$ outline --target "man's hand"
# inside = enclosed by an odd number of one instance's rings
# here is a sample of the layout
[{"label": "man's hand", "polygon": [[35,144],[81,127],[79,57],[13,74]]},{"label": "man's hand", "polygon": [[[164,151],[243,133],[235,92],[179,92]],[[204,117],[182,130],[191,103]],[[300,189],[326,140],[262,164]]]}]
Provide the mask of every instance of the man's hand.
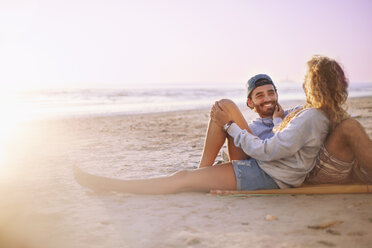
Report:
[{"label": "man's hand", "polygon": [[274,111],[273,115],[273,119],[276,118],[280,117],[282,120],[284,117],[284,111],[279,103],[277,103],[277,104]]},{"label": "man's hand", "polygon": [[211,119],[219,126],[222,127],[231,120],[231,116],[229,112],[225,109],[224,109],[222,105],[221,105],[217,102],[215,102],[215,103],[211,109],[210,114]]}]

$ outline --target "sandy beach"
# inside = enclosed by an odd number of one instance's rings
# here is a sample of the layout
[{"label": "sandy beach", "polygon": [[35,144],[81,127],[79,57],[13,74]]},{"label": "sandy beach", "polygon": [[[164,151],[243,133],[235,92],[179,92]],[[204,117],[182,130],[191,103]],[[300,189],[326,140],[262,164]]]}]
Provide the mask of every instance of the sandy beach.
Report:
[{"label": "sandy beach", "polygon": [[[33,248],[88,247],[250,247],[372,247],[372,194],[312,195],[284,195],[245,197],[217,196],[201,193],[188,193],[153,196],[94,192],[77,184],[73,176],[73,164],[91,173],[118,178],[146,178],[170,174],[181,169],[191,169],[198,163],[202,150],[208,119],[209,109],[140,115],[131,115],[35,121],[22,124],[4,144],[4,154],[0,169],[0,248],[27,247]],[[372,97],[348,99],[349,113],[366,128],[368,134],[372,139]],[[255,113],[247,108],[241,108],[248,120],[256,117]],[[299,102],[292,102],[283,107],[295,106]]]}]

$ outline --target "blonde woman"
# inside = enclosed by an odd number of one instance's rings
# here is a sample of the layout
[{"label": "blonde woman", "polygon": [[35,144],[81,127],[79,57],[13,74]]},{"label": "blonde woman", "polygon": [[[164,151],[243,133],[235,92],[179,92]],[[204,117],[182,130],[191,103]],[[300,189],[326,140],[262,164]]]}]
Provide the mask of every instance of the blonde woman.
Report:
[{"label": "blonde woman", "polygon": [[[88,174],[75,167],[75,178],[81,184],[95,189],[116,191],[140,194],[163,194],[190,191],[207,192],[212,189],[247,190],[298,187],[304,182],[309,172],[314,168],[319,150],[324,149],[323,145],[329,131],[333,132],[325,144],[329,152],[333,152],[333,143],[344,137],[344,130],[339,131],[345,122],[345,129],[349,123],[357,125],[353,119],[344,120],[349,117],[343,107],[347,97],[347,82],[343,70],[337,62],[326,57],[314,56],[308,63],[308,70],[303,85],[307,102],[303,108],[293,112],[284,119],[281,125],[277,127],[275,135],[271,139],[262,140],[252,134],[246,122],[238,108],[232,101],[226,100],[219,101],[212,107],[210,115],[211,120],[208,127],[204,156],[215,156],[215,151],[220,148],[220,143],[227,139],[229,147],[229,154],[231,162],[214,166],[210,165],[193,170],[183,170],[172,175],[158,178],[131,180],[125,180],[102,177]],[[367,151],[362,150],[363,156],[359,154],[359,146],[353,147],[347,142],[345,149],[352,147],[350,151],[351,156],[355,156],[362,161],[371,161],[371,153],[363,154]],[[372,150],[371,142],[360,125],[358,135],[363,136],[359,138]],[[319,173],[313,177],[319,177]]]},{"label": "blonde woman", "polygon": [[[348,82],[341,67],[337,62],[326,57],[314,56],[312,60],[308,62],[309,70],[308,76],[311,77],[309,88],[318,93],[311,96],[307,94],[308,100],[315,103],[324,110],[330,120],[330,125],[331,131],[326,141],[322,146],[319,154],[316,159],[314,169],[307,176],[306,182],[314,184],[325,183],[329,183],[340,184],[353,182],[366,183],[372,183],[372,142],[359,122],[349,116],[343,106],[347,98],[347,88]],[[327,82],[325,84],[320,82]]]}]

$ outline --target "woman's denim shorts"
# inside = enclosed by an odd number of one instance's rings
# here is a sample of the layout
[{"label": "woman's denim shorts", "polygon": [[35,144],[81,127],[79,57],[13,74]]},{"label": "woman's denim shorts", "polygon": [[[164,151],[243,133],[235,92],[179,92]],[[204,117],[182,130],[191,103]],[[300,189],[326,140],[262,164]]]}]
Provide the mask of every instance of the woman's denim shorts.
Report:
[{"label": "woman's denim shorts", "polygon": [[264,171],[260,168],[256,160],[252,158],[245,160],[233,160],[232,162],[235,174],[237,185],[237,190],[249,190],[270,189],[278,189],[279,187],[273,179]]}]

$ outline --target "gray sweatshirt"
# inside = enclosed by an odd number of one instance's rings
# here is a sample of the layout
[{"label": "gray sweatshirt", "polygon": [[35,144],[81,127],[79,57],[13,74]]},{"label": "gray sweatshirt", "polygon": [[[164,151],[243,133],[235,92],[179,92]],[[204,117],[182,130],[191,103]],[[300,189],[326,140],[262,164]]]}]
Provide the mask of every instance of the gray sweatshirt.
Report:
[{"label": "gray sweatshirt", "polygon": [[272,137],[268,139],[262,140],[246,131],[241,129],[237,124],[233,123],[228,130],[228,134],[233,137],[235,146],[239,147],[248,155],[256,159],[259,166],[276,181],[280,188],[286,188],[291,186],[295,187],[301,185],[305,179],[307,173],[311,171],[315,164],[315,159],[327,135],[329,127],[329,121],[325,114],[321,111],[313,108],[309,108],[300,111],[287,125],[284,129],[277,133]]}]

